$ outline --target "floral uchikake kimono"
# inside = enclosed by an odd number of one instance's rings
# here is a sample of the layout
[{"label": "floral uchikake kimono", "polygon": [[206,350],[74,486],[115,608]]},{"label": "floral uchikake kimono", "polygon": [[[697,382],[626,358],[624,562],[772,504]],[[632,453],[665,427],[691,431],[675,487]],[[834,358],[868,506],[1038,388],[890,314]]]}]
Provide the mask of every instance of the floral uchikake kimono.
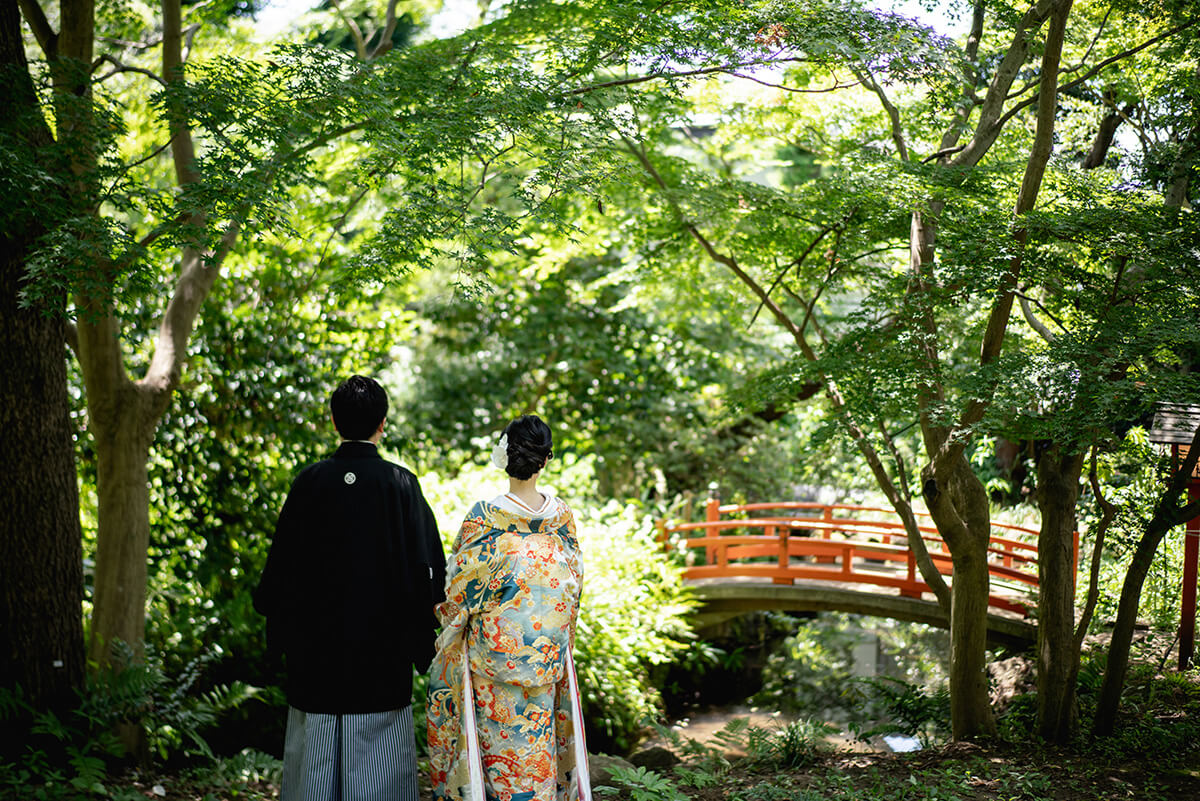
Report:
[{"label": "floral uchikake kimono", "polygon": [[509,495],[474,504],[458,534],[447,570],[446,601],[437,608],[443,628],[431,668],[427,702],[428,738],[434,798],[441,801],[591,801],[580,701],[572,654],[582,575],[574,518],[564,502],[548,495],[541,510],[531,510]]}]

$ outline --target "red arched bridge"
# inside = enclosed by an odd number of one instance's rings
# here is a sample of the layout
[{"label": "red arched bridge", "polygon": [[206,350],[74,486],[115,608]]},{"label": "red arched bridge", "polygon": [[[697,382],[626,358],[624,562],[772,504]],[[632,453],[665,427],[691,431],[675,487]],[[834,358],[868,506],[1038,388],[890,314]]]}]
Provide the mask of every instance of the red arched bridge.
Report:
[{"label": "red arched bridge", "polygon": [[[659,522],[659,537],[665,548],[682,550],[687,561],[684,577],[695,587],[702,602],[700,625],[712,624],[752,610],[818,611],[835,610],[921,622],[946,627],[947,619],[918,570],[903,524],[893,510],[853,505],[788,502],[724,505],[710,498],[704,522]],[[1022,647],[1036,640],[1036,627],[1029,617],[1038,589],[1036,529],[993,522],[989,549],[989,639]],[[934,564],[943,575],[952,575],[951,556],[926,513],[918,513],[919,529]],[[1078,533],[1074,549],[1078,563]]]}]

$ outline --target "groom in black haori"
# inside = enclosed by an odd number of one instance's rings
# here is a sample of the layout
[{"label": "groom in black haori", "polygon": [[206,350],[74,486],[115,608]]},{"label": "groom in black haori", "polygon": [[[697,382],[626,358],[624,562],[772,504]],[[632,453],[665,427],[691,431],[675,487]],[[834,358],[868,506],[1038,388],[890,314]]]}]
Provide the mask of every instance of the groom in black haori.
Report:
[{"label": "groom in black haori", "polygon": [[343,440],[331,457],[307,467],[296,477],[279,517],[268,559],[254,597],[254,607],[266,617],[268,646],[284,655],[288,709],[282,788],[282,801],[418,801],[417,767],[411,703],[413,667],[424,673],[434,653],[435,605],[444,600],[445,559],[433,515],[413,473],[380,457],[376,447],[383,433],[388,403],[383,387],[370,378],[354,375],[335,389],[330,401],[333,423]]}]

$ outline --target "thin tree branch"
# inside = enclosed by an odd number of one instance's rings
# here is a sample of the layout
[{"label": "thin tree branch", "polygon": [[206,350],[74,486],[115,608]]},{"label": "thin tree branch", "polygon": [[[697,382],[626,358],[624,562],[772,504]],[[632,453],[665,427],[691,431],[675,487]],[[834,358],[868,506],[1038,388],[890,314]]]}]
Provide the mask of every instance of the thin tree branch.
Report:
[{"label": "thin tree branch", "polygon": [[1121,121],[1133,128],[1138,135],[1139,142],[1142,146],[1144,151],[1149,149],[1153,145],[1153,140],[1147,133],[1143,125],[1131,116],[1136,107],[1135,103],[1129,103],[1123,108],[1117,107],[1115,102],[1102,98],[1102,101],[1112,109],[1114,113],[1120,117]]},{"label": "thin tree branch", "polygon": [[[800,324],[800,328],[803,332],[811,320],[823,343],[827,345],[828,343],[824,333],[813,315],[817,302],[838,271],[838,263],[837,254],[845,228],[840,225],[836,230],[835,239],[832,247],[829,252],[829,265],[824,279],[811,300],[807,305],[805,315]],[[853,209],[847,217],[855,213],[856,209]]]},{"label": "thin tree branch", "polygon": [[58,35],[51,26],[43,10],[37,0],[19,0],[19,5],[22,15],[30,27],[47,60],[53,61],[57,56]]},{"label": "thin tree branch", "polygon": [[811,312],[815,307],[816,298],[811,302],[806,300],[796,292],[785,282],[782,286],[785,293],[802,308],[806,309],[806,316],[801,327],[801,331],[807,330],[807,326],[811,323],[813,330],[817,334],[823,345],[828,346],[828,340],[823,328],[820,324],[818,318]]},{"label": "thin tree branch", "polygon": [[[618,51],[629,46],[630,42],[635,41],[646,21],[652,18],[669,5],[675,4],[679,0],[664,0],[660,4],[642,17],[634,28],[629,31],[627,36],[623,37],[617,45],[597,58],[576,66],[564,75],[564,80],[574,79],[590,65],[607,63]],[[479,22],[481,23],[492,0],[480,0],[480,11]]]},{"label": "thin tree branch", "polygon": [[768,64],[791,63],[799,63],[808,62],[806,58],[793,57],[780,59],[760,59],[728,66],[715,66],[677,72],[662,72],[608,81],[581,87],[565,92],[564,96],[568,97],[592,92],[604,89],[638,84],[657,80],[672,79],[729,72],[747,67],[760,66]]},{"label": "thin tree branch", "polygon": [[889,246],[877,248],[847,258],[846,261],[854,262],[879,253],[899,250],[908,251],[908,245],[900,245],[898,246]]},{"label": "thin tree branch", "polygon": [[107,62],[113,65],[114,69],[97,79],[97,83],[101,83],[115,75],[128,72],[140,74],[145,76],[165,87],[167,83],[161,76],[151,70],[126,64],[109,54],[104,54],[95,61],[92,68],[93,73],[101,64]]},{"label": "thin tree branch", "polygon": [[142,41],[135,41],[106,36],[98,35],[97,40],[126,49],[130,49],[142,52],[158,46],[163,40],[161,35]]},{"label": "thin tree branch", "polygon": [[889,432],[885,421],[882,416],[878,418],[878,425],[888,450],[896,464],[898,481],[898,485],[906,501],[911,502],[911,492],[905,460],[896,445],[893,437]]},{"label": "thin tree branch", "polygon": [[183,27],[184,45],[182,59],[185,63],[190,58],[190,54],[193,47],[194,39],[201,28],[200,23],[195,23],[184,28]]},{"label": "thin tree branch", "polygon": [[791,93],[828,93],[860,85],[862,81],[856,81],[848,83],[842,83],[836,80],[833,86],[817,89],[801,89],[767,81],[732,70],[721,70],[725,73],[738,78],[751,81],[761,85],[782,90]]},{"label": "thin tree branch", "polygon": [[[790,262],[781,270],[767,290],[768,297],[775,290],[788,272],[794,267],[799,268],[816,247],[825,237],[839,226],[842,222],[837,222],[823,228],[798,257]],[[752,316],[749,324],[753,325],[764,305],[760,302]]]},{"label": "thin tree branch", "polygon": [[1114,9],[1111,3],[1097,29],[1096,33],[1084,54],[1076,65],[1066,70],[1064,74],[1069,74],[1079,70],[1087,63],[1101,36]]},{"label": "thin tree branch", "polygon": [[1075,649],[1081,648],[1098,602],[1098,585],[1104,540],[1117,512],[1117,507],[1105,498],[1098,479],[1097,462],[1097,447],[1093,446],[1090,459],[1089,479],[1101,516],[1097,524],[1090,562],[1089,582],[1086,600],[1075,633]]},{"label": "thin tree branch", "polygon": [[1023,314],[1028,324],[1048,343],[1055,343],[1059,336],[1055,334],[1033,313],[1030,303],[1036,304],[1065,334],[1068,330],[1041,302],[1018,291],[1017,296],[1020,302]]},{"label": "thin tree branch", "polygon": [[121,170],[114,178],[103,196],[103,200],[107,200],[119,184],[126,174],[136,167],[153,159],[162,154],[165,150],[171,146],[171,142],[168,141],[154,150],[146,156],[123,166]]},{"label": "thin tree branch", "polygon": [[386,12],[385,20],[385,24],[381,32],[379,40],[370,54],[370,59],[374,60],[391,50],[393,45],[392,40],[397,22],[396,13],[397,0],[389,0]]},{"label": "thin tree branch", "polygon": [[338,0],[329,0],[330,3],[346,25],[350,32],[355,44],[356,53],[361,61],[367,61],[368,57],[365,40],[361,29],[355,21],[342,9]]},{"label": "thin tree branch", "polygon": [[[1177,26],[1100,62],[1086,73],[1073,80],[1058,87],[1059,92],[1076,86],[1093,77],[1107,67],[1119,61],[1129,57],[1163,40],[1188,29],[1197,24],[1196,19]],[[996,127],[1002,127],[1010,119],[1022,110],[1039,101],[1037,93],[1016,105],[997,120]]]},{"label": "thin tree branch", "polygon": [[956,145],[940,149],[934,153],[921,160],[922,165],[962,151],[968,146],[964,145]]},{"label": "thin tree branch", "polygon": [[890,100],[882,88],[868,69],[864,68],[861,72],[854,70],[856,77],[876,94],[889,117],[890,123],[891,135],[899,156],[901,160],[906,162],[910,160],[907,146],[904,139],[898,109]]}]

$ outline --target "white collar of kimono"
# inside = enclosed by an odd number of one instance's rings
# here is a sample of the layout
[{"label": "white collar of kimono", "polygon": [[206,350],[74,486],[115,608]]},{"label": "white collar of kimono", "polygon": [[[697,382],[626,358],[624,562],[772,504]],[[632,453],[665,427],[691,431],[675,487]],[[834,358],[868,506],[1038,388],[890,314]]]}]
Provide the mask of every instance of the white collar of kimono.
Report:
[{"label": "white collar of kimono", "polygon": [[539,509],[533,509],[516,498],[509,493],[505,493],[492,500],[491,504],[511,513],[523,516],[533,515],[538,516],[544,516],[553,508],[554,496],[543,492],[544,502]]}]

